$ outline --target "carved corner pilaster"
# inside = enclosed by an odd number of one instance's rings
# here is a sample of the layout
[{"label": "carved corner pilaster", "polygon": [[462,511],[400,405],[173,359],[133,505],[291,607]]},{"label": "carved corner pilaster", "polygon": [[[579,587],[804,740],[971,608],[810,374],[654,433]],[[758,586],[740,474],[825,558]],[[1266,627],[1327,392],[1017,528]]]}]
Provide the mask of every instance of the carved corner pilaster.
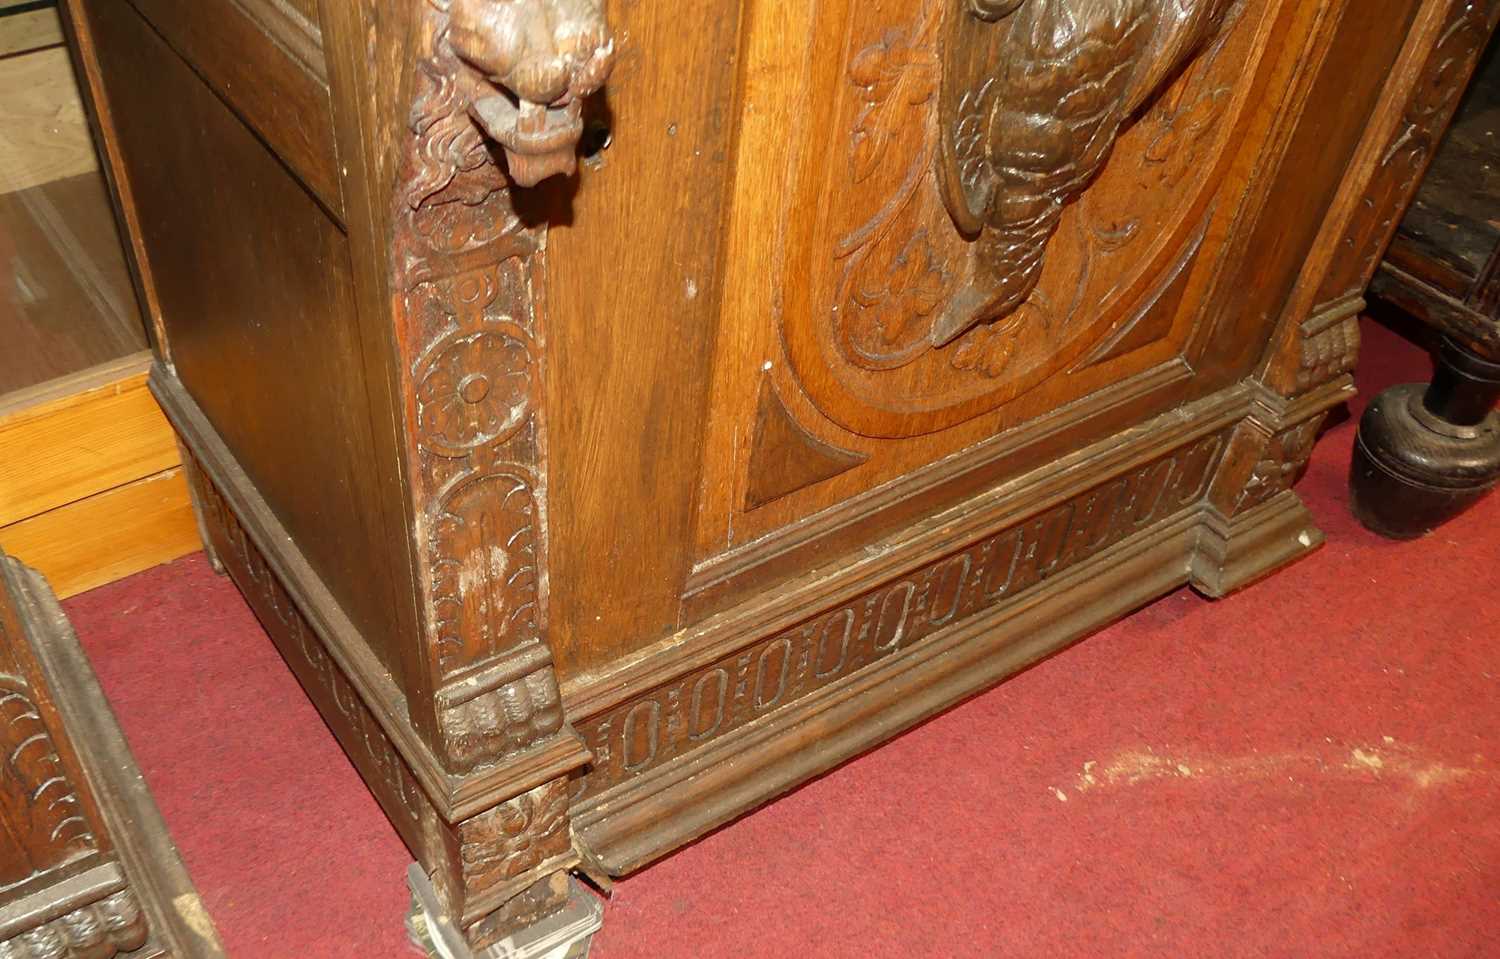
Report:
[{"label": "carved corner pilaster", "polygon": [[[541,398],[546,350],[541,289],[546,225],[523,222],[513,202],[514,185],[534,182],[542,167],[566,173],[576,144],[554,130],[537,140],[527,139],[526,117],[535,113],[549,129],[576,117],[578,99],[597,88],[607,73],[613,49],[601,11],[593,0],[431,0],[421,25],[416,81],[400,175],[392,204],[391,262],[421,620],[434,699],[428,727],[435,751],[453,774],[466,774],[562,739],[576,741],[564,723],[547,640],[547,528],[546,437]],[[497,99],[520,113],[520,133],[499,131],[493,121]],[[505,145],[510,174],[495,160],[486,136]]]},{"label": "carved corner pilaster", "polygon": [[1189,564],[1193,585],[1208,596],[1219,597],[1257,581],[1277,569],[1318,549],[1324,542],[1323,535],[1292,488],[1306,468],[1329,407],[1343,393],[1325,386],[1290,401],[1259,385],[1250,414],[1236,426],[1205,503],[1198,545]]},{"label": "carved corner pilaster", "polygon": [[[390,265],[419,616],[431,699],[410,703],[416,725],[451,778],[481,785],[469,811],[425,819],[423,868],[442,913],[475,952],[565,905],[568,870],[578,864],[568,812],[567,770],[585,765],[590,755],[565,721],[548,638],[548,534],[547,439],[543,397],[547,352],[544,296],[546,226],[519,215],[514,191],[554,174],[572,174],[581,127],[580,99],[597,89],[608,74],[613,48],[598,0],[428,0],[419,29],[415,82],[391,210]],[[503,165],[490,141],[503,147]]]}]

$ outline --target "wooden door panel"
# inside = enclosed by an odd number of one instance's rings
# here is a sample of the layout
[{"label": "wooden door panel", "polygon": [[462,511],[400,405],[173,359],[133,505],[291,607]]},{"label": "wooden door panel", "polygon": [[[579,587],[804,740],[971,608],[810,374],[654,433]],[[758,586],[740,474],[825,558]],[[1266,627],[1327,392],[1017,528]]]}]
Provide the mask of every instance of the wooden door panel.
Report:
[{"label": "wooden door panel", "polygon": [[[817,6],[777,2],[757,9],[749,28],[730,250],[691,595],[775,551],[766,540],[818,537],[859,513],[866,540],[875,529],[864,501],[904,498],[923,505],[889,515],[890,526],[1241,380],[1261,356],[1276,312],[1243,296],[1247,245],[1270,217],[1314,225],[1323,208],[1275,209],[1281,159],[1308,99],[1303,84],[1340,38],[1347,3],[1268,0],[1161,4],[1145,0],[997,5],[1034,15],[977,19],[960,3],[832,0]],[[974,211],[952,196],[973,173],[975,151],[1011,167]],[[938,492],[932,474],[957,453],[975,461]],[[961,31],[981,50],[956,55]],[[1353,114],[1372,105],[1350,98]]]}]

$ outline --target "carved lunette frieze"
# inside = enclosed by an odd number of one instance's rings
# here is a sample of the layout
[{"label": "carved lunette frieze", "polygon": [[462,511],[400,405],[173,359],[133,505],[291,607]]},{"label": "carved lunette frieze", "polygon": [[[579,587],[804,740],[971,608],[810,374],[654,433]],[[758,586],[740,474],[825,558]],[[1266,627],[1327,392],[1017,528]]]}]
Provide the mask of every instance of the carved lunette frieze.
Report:
[{"label": "carved lunette frieze", "polygon": [[[546,543],[545,436],[539,401],[544,353],[539,285],[546,227],[524,224],[511,199],[511,181],[528,184],[552,172],[571,172],[580,98],[603,81],[613,52],[601,13],[593,0],[435,0],[425,12],[409,131],[393,208],[392,271],[400,352],[422,618],[435,677],[442,758],[452,771],[463,772],[528,749],[563,731],[562,711],[546,642]],[[483,137],[486,130],[507,148],[509,180]],[[496,82],[519,98],[519,108],[493,87]],[[497,116],[510,110],[508,134]]]},{"label": "carved lunette frieze", "polygon": [[1025,302],[1040,278],[1043,255],[1066,206],[1078,199],[1101,169],[1123,127],[1224,22],[1235,0],[952,0],[946,27],[939,118],[941,144],[937,164],[945,203],[958,229],[975,240],[969,275],[930,330],[933,344],[948,343],[977,323],[1005,318]]},{"label": "carved lunette frieze", "polygon": [[1009,526],[799,625],[773,635],[581,722],[578,729],[594,755],[594,762],[577,784],[576,804],[689,753],[715,739],[921,642],[928,636],[1009,601],[1048,578],[1201,501],[1218,466],[1227,437],[1220,431],[1177,449],[1015,525]]},{"label": "carved lunette frieze", "polygon": [[5,854],[0,864],[0,888],[10,887],[44,871],[95,852],[99,848],[86,812],[63,765],[28,683],[22,677],[0,672],[0,825],[10,837],[0,841],[0,851]]}]

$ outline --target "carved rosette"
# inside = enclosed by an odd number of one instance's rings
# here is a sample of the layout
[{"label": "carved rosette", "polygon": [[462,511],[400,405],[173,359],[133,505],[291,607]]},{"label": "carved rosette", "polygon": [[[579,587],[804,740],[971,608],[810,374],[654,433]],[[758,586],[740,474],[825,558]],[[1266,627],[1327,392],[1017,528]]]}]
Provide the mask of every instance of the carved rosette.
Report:
[{"label": "carved rosette", "polygon": [[558,779],[537,787],[459,825],[460,857],[465,883],[470,889],[492,889],[519,879],[525,880],[530,874],[571,857],[571,837],[568,818],[568,799],[565,781]]}]

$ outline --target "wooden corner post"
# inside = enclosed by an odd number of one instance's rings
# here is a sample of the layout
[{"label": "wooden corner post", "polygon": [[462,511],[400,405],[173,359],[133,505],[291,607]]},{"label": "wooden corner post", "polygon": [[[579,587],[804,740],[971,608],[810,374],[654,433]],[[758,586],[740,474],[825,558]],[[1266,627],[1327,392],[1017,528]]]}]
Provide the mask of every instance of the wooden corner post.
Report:
[{"label": "wooden corner post", "polygon": [[571,891],[566,872],[579,863],[568,815],[567,775],[590,759],[582,741],[564,721],[548,638],[547,436],[542,392],[547,354],[543,285],[548,215],[527,209],[526,189],[554,175],[573,175],[582,127],[580,100],[603,84],[612,62],[613,44],[598,0],[406,0],[384,18],[322,5],[341,143],[361,152],[342,159],[347,206],[368,220],[361,268],[386,298],[360,304],[386,318],[389,403],[407,488],[406,521],[421,656],[406,691],[411,724],[441,765],[451,796],[425,825],[418,858],[435,900],[425,920],[450,924],[476,953],[566,908]]}]

